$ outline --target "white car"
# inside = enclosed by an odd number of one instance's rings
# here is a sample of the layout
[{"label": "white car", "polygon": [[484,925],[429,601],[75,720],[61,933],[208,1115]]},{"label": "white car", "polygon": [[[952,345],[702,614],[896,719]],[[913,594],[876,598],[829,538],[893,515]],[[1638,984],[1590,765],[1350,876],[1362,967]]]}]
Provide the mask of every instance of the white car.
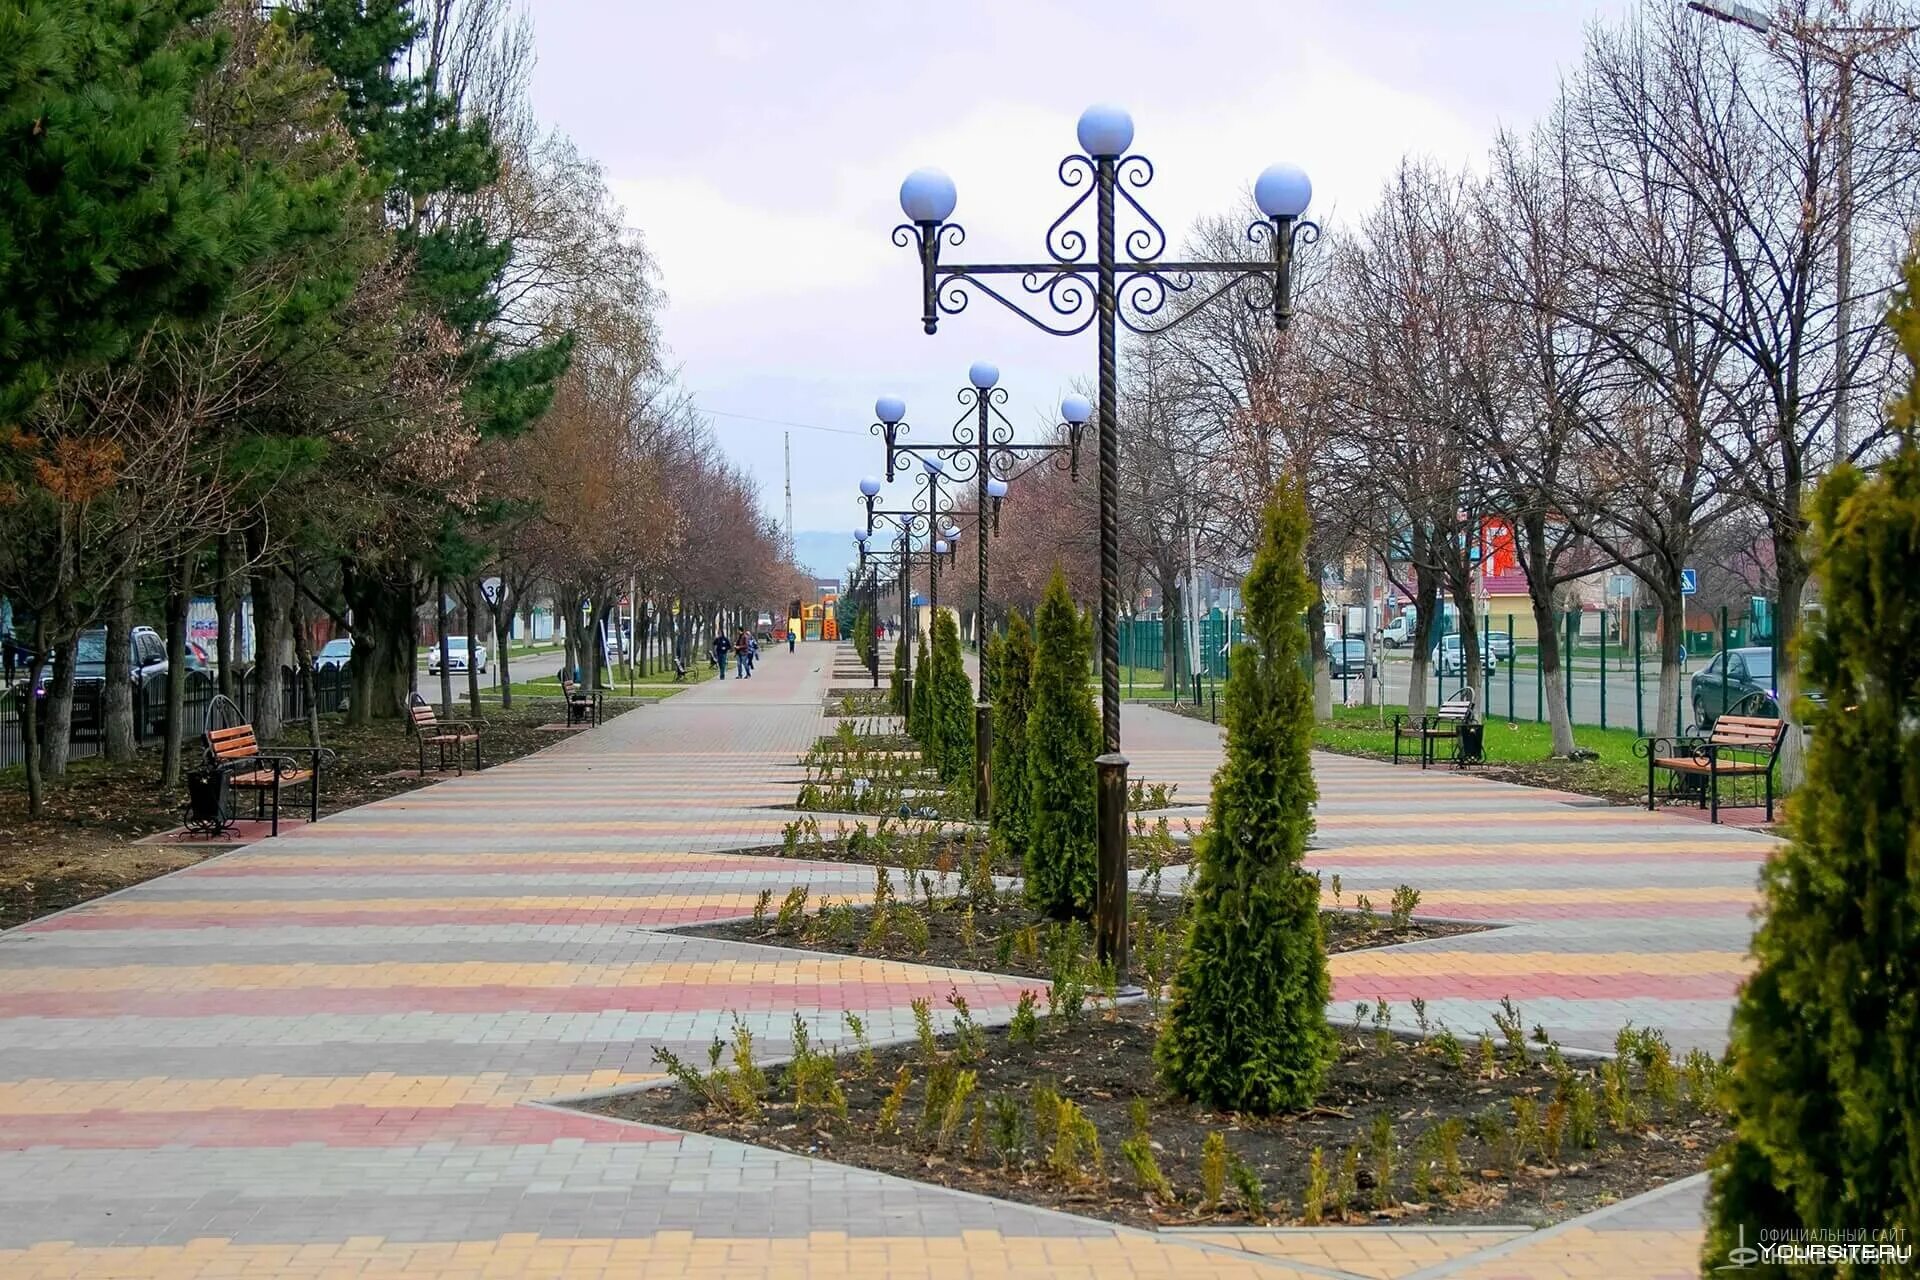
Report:
[{"label": "white car", "polygon": [[[484,645],[472,644],[467,636],[454,635],[446,637],[449,672],[463,672],[467,671],[470,655],[478,674],[486,674],[488,667],[488,654]],[[429,676],[437,676],[440,672],[440,647],[437,643],[430,646],[427,669]]]},{"label": "white car", "polygon": [[[1442,675],[1464,675],[1461,638],[1458,632],[1445,635],[1431,652],[1431,660]],[[1482,655],[1485,673],[1490,677],[1495,673],[1495,657],[1483,642]]]}]

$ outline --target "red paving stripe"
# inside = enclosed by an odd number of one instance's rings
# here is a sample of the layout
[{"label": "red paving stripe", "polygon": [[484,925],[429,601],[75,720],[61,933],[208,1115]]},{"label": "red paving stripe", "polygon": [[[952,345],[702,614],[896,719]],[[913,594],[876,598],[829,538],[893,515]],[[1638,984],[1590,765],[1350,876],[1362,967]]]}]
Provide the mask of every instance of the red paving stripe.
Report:
[{"label": "red paving stripe", "polygon": [[1370,975],[1334,978],[1332,1000],[1335,1005],[1384,998],[1390,1002],[1454,998],[1494,1002],[1509,996],[1518,1001],[1529,998],[1558,998],[1576,1000],[1656,999],[1661,1000],[1732,1000],[1746,975],[1731,971],[1724,973],[1673,975],[1630,973],[1592,976],[1543,973],[1487,976],[1436,975]]},{"label": "red paving stripe", "polygon": [[176,878],[232,878],[285,876],[430,875],[463,876],[489,875],[592,874],[615,876],[691,872],[793,870],[855,874],[872,869],[866,864],[830,863],[793,859],[732,857],[721,855],[696,855],[668,860],[637,858],[630,863],[603,861],[515,861],[476,853],[474,862],[457,865],[412,863],[408,861],[336,863],[320,860],[297,863],[256,862],[203,864],[176,872]]},{"label": "red paving stripe", "polygon": [[749,913],[739,906],[592,908],[435,909],[434,899],[422,899],[413,912],[365,911],[300,912],[272,902],[261,903],[256,911],[230,910],[203,913],[123,914],[81,911],[20,927],[16,932],[31,933],[71,930],[133,930],[156,931],[378,925],[382,926],[479,925],[521,924],[552,926],[623,924],[657,926],[737,918]]},{"label": "red paving stripe", "polygon": [[[163,990],[68,991],[0,994],[0,1017],[69,1018],[140,1016],[147,1017],[276,1016],[297,1008],[299,1015],[412,1012],[429,1013],[492,1013],[788,1011],[796,1007],[836,1009],[905,1008],[916,997],[927,997],[939,1006],[957,983],[953,974],[920,980],[726,984],[693,983],[628,987],[407,986],[384,988],[217,989],[174,992]],[[968,984],[963,992],[975,1009],[1015,1005],[1028,984],[990,980]]]},{"label": "red paving stripe", "polygon": [[[1493,854],[1458,848],[1384,854],[1372,852],[1353,853],[1335,846],[1309,851],[1305,860],[1311,865],[1339,866],[1345,864],[1366,868],[1405,865],[1454,865],[1476,869],[1514,868],[1537,871],[1543,858],[1539,852]],[[1668,850],[1639,850],[1624,845],[1619,852],[1581,854],[1558,865],[1570,867],[1603,867],[1616,863],[1655,862],[1673,865],[1700,862],[1723,863],[1733,858],[1758,865],[1765,861],[1763,856],[1740,850],[1717,852],[1695,848],[1684,852]]]},{"label": "red paving stripe", "polygon": [[341,1106],[303,1110],[226,1109],[196,1112],[129,1112],[106,1110],[48,1115],[0,1115],[0,1151],[45,1146],[96,1149],[148,1149],[175,1145],[203,1148],[273,1148],[316,1142],[329,1147],[407,1147],[433,1142],[457,1142],[463,1147],[549,1143],[566,1138],[593,1143],[678,1142],[680,1134],[649,1127],[611,1123],[589,1115],[535,1107],[490,1107],[466,1104],[442,1108],[380,1108]]}]

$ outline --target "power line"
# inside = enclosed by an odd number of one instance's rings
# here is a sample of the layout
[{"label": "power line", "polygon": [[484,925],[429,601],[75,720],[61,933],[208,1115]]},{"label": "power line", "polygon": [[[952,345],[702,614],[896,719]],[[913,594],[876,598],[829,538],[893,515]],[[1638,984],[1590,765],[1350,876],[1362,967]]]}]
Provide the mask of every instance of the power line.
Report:
[{"label": "power line", "polygon": [[829,426],[754,415],[715,410],[695,405],[696,411],[707,416],[725,418],[835,434],[863,436],[869,433],[859,429]]}]

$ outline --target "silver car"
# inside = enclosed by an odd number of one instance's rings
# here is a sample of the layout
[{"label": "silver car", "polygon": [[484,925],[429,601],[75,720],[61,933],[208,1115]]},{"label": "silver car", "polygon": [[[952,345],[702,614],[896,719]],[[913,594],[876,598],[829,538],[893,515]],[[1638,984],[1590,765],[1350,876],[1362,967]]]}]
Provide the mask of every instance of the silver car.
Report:
[{"label": "silver car", "polygon": [[[452,635],[445,638],[449,672],[465,672],[471,659],[478,674],[486,674],[488,667],[488,654],[484,645],[472,644],[468,636]],[[429,647],[428,674],[436,676],[440,673],[440,646],[435,644]]]}]

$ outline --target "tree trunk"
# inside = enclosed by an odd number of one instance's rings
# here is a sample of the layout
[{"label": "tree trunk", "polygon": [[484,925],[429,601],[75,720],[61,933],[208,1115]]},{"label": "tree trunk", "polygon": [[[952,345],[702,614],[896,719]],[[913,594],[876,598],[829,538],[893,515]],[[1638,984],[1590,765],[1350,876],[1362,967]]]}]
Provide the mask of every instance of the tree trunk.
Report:
[{"label": "tree trunk", "polygon": [[467,672],[468,695],[470,715],[477,722],[481,717],[480,691],[478,663],[473,660],[475,648],[481,641],[482,633],[480,629],[475,580],[470,574],[462,580],[464,610],[468,635],[469,657]]},{"label": "tree trunk", "polygon": [[1542,640],[1537,650],[1554,758],[1569,758],[1577,751],[1570,714],[1567,709],[1564,682],[1571,675],[1563,668],[1559,647],[1544,640],[1554,633],[1555,613],[1550,575],[1546,568],[1551,558],[1547,543],[1547,527],[1544,515],[1530,511],[1520,521],[1526,547],[1523,568],[1527,569],[1529,597],[1536,633]]},{"label": "tree trunk", "polygon": [[[438,655],[439,673],[439,701],[438,714],[444,719],[452,716],[452,678],[450,668],[450,646],[448,642],[449,611],[447,607],[447,585],[444,575],[437,575],[434,580],[436,631],[435,643]],[[469,651],[468,658],[470,667],[473,654]]]},{"label": "tree trunk", "polygon": [[1428,678],[1434,634],[1434,622],[1439,603],[1439,575],[1415,561],[1415,625],[1412,641],[1411,668],[1406,710],[1410,717],[1417,718],[1425,714]]},{"label": "tree trunk", "polygon": [[1459,629],[1462,677],[1473,698],[1478,713],[1484,716],[1485,700],[1484,657],[1472,575],[1470,571],[1465,576],[1453,575],[1448,589],[1459,621]]},{"label": "tree trunk", "polygon": [[229,698],[237,698],[240,693],[237,669],[241,660],[241,640],[237,626],[238,603],[234,585],[231,558],[231,534],[224,532],[216,539],[215,598],[217,634],[216,639],[219,692]]},{"label": "tree trunk", "polygon": [[109,762],[124,763],[132,761],[137,751],[133,681],[132,677],[133,651],[131,635],[136,584],[132,567],[124,564],[110,585],[110,601],[106,616],[102,698],[103,751]]},{"label": "tree trunk", "polygon": [[1796,651],[1802,624],[1803,598],[1810,574],[1797,519],[1793,535],[1783,539],[1776,535],[1774,545],[1778,599],[1775,610],[1776,700],[1781,717],[1789,722],[1781,743],[1776,786],[1782,791],[1791,791],[1805,779],[1804,729],[1794,716],[1794,704],[1802,690]]},{"label": "tree trunk", "polygon": [[163,740],[161,785],[164,792],[179,787],[182,770],[182,751],[185,732],[185,694],[187,679],[187,623],[191,597],[193,569],[197,550],[189,549],[180,554],[172,567],[166,606],[166,640],[168,659],[168,672],[166,684],[166,721]]},{"label": "tree trunk", "polygon": [[403,564],[379,573],[365,573],[350,565],[343,567],[343,588],[354,620],[353,691],[347,722],[357,725],[402,717],[414,686],[417,655],[414,584],[411,567]]},{"label": "tree trunk", "polygon": [[506,580],[503,574],[499,594],[492,607],[493,627],[498,654],[501,705],[503,709],[510,709],[512,705],[512,681],[510,655],[511,637],[509,633],[512,612],[517,595],[510,595]]},{"label": "tree trunk", "polygon": [[602,599],[596,595],[590,601],[589,628],[590,634],[582,639],[588,650],[587,659],[584,665],[586,676],[584,683],[587,688],[596,690],[603,687],[603,647],[599,642],[605,622],[605,605]]},{"label": "tree trunk", "polygon": [[70,753],[75,687],[75,666],[77,651],[77,632],[70,626],[62,626],[63,635],[55,644],[46,700],[47,720],[42,747],[42,764],[44,775],[49,781],[64,777]]},{"label": "tree trunk", "polygon": [[296,676],[306,707],[305,721],[311,746],[320,747],[319,716],[315,665],[312,654],[308,622],[299,592],[294,591],[289,604],[295,659]]},{"label": "tree trunk", "polygon": [[35,696],[45,661],[47,631],[44,616],[36,610],[33,628],[32,651],[27,664],[21,711],[23,738],[24,763],[28,793],[28,814],[31,819],[41,818],[44,801],[44,785],[40,749],[39,699]]},{"label": "tree trunk", "polygon": [[1569,758],[1576,750],[1571,720],[1566,704],[1565,681],[1569,676],[1563,665],[1559,646],[1554,640],[1558,620],[1554,608],[1550,590],[1535,586],[1529,582],[1530,605],[1538,638],[1537,659],[1540,668],[1546,717],[1550,727],[1553,757]]},{"label": "tree trunk", "polygon": [[285,646],[285,611],[279,588],[280,572],[270,561],[264,524],[255,522],[246,531],[255,649],[251,683],[253,704],[248,713],[258,741],[264,745],[278,742],[284,730],[285,710],[282,698],[282,652]]},{"label": "tree trunk", "polygon": [[1660,613],[1661,648],[1658,689],[1659,701],[1653,722],[1653,732],[1657,735],[1669,732],[1667,717],[1674,715],[1682,697],[1681,654],[1685,644],[1685,597],[1677,591],[1677,581],[1670,589],[1649,585]]}]

